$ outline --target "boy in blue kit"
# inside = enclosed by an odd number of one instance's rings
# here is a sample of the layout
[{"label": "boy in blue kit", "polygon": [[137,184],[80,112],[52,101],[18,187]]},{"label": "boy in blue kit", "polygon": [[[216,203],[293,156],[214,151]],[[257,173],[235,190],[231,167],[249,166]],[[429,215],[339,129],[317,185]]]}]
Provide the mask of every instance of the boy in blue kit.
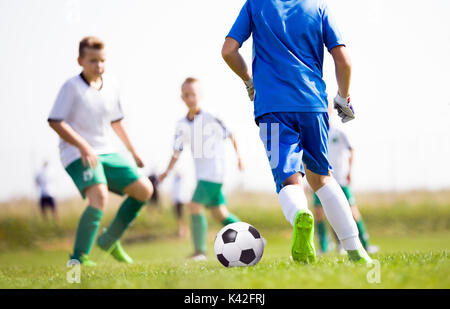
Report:
[{"label": "boy in blue kit", "polygon": [[[363,247],[358,237],[358,229],[351,213],[347,199],[335,179],[331,176],[327,144],[329,126],[328,119],[326,86],[322,76],[324,50],[325,46],[333,57],[339,91],[333,103],[344,123],[354,119],[349,93],[351,66],[343,41],[328,7],[323,0],[284,1],[280,0],[248,0],[244,5],[238,17],[226,38],[222,50],[222,56],[230,68],[244,81],[250,100],[254,101],[254,112],[255,120],[260,129],[260,136],[265,146],[271,167],[283,213],[293,227],[293,236],[291,252],[293,261],[308,263],[315,262],[314,233],[314,222],[312,213],[307,209],[307,200],[302,187],[301,179],[305,174],[310,185],[320,200],[326,215],[348,255],[349,260],[359,263],[371,263],[372,261]],[[253,48],[252,75],[248,69],[245,61],[239,53],[239,48],[253,34]]]}]

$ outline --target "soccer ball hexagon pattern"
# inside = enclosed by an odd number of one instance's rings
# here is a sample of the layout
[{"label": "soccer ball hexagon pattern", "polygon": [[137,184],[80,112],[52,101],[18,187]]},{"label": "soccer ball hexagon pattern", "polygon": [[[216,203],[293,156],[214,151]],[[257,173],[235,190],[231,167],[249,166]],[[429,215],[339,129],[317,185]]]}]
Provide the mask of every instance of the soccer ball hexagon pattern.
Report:
[{"label": "soccer ball hexagon pattern", "polygon": [[265,243],[263,238],[257,230],[250,224],[243,222],[236,222],[223,227],[217,234],[214,245],[214,249],[219,262],[226,267],[252,266],[257,264],[261,259],[263,254]]}]

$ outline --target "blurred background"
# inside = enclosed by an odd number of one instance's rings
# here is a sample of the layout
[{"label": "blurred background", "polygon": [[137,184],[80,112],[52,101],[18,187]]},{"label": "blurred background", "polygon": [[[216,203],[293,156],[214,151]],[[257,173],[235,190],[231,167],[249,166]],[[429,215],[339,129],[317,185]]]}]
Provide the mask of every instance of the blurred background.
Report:
[{"label": "blurred background", "polygon": [[[222,43],[245,1],[239,0],[108,1],[104,0],[0,0],[0,103],[3,116],[0,122],[0,213],[5,217],[16,215],[23,218],[38,214],[36,176],[44,161],[49,161],[49,189],[66,213],[80,213],[84,206],[74,185],[59,161],[58,136],[48,127],[47,118],[60,86],[69,78],[81,72],[77,62],[79,40],[88,35],[96,35],[105,42],[107,53],[107,72],[119,81],[126,124],[130,135],[146,164],[142,171],[145,175],[162,173],[170,158],[176,121],[185,115],[186,109],[180,98],[180,83],[188,76],[199,77],[204,94],[203,108],[218,116],[235,134],[246,169],[243,173],[239,172],[231,143],[227,147],[227,173],[224,190],[230,195],[230,207],[269,204],[284,224],[276,201],[275,188],[267,159],[253,119],[253,106],[248,100],[243,84],[227,67],[221,56]],[[384,229],[390,226],[400,232],[409,229],[402,223],[396,225],[382,217],[375,207],[402,205],[402,216],[419,211],[423,205],[441,206],[426,225],[449,231],[450,149],[450,18],[450,2],[446,0],[431,0],[426,2],[415,0],[327,0],[337,20],[353,61],[351,93],[357,119],[342,127],[349,136],[355,150],[352,185],[367,216],[368,225]],[[337,88],[334,75],[334,68],[330,55],[325,54],[324,76],[330,98],[334,97]],[[13,230],[33,231],[28,223],[7,221],[0,238]],[[193,169],[187,152],[183,165],[184,173],[193,179]],[[250,64],[252,42],[250,38],[241,49]],[[156,224],[163,226],[164,221],[154,216],[142,226]],[[172,182],[168,179],[161,188],[164,195],[170,191]],[[66,224],[73,233],[77,216]],[[43,229],[46,238],[61,232]]]}]

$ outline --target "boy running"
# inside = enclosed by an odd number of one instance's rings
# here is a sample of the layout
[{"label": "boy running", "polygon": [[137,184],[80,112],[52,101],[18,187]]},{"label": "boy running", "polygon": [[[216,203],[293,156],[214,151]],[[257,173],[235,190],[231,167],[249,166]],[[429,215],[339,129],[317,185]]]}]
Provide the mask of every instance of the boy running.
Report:
[{"label": "boy running", "polygon": [[191,201],[188,206],[191,217],[191,233],[195,251],[192,256],[192,260],[206,260],[207,221],[203,211],[204,207],[210,209],[214,218],[224,225],[240,221],[237,217],[227,210],[225,197],[222,191],[222,186],[225,172],[224,151],[224,140],[230,137],[238,158],[239,170],[243,169],[242,161],[239,154],[235,138],[226,128],[221,121],[210,114],[200,109],[199,102],[201,98],[200,85],[198,80],[194,78],[187,78],[183,83],[181,89],[181,97],[188,109],[188,114],[177,123],[173,155],[167,168],[160,176],[160,183],[164,180],[175,165],[186,144],[190,144],[194,162],[197,180],[197,185]]},{"label": "boy running", "polygon": [[78,64],[83,68],[82,73],[66,81],[59,92],[48,119],[49,125],[60,137],[60,154],[62,163],[83,197],[88,199],[88,205],[79,220],[72,259],[78,260],[82,265],[95,266],[95,262],[88,257],[95,239],[106,204],[109,190],[120,195],[128,195],[110,225],[98,239],[97,244],[100,248],[108,252],[118,261],[128,263],[134,262],[121,247],[119,240],[146,201],[150,198],[153,188],[147,177],[140,177],[137,167],[117,152],[112,139],[112,131],[114,131],[132,154],[136,163],[140,168],[144,165],[129,138],[122,121],[124,117],[120,104],[118,89],[108,77],[103,75],[105,66],[105,54],[103,42],[95,37],[85,37],[79,44]]},{"label": "boy running", "polygon": [[[322,72],[325,45],[335,61],[336,76],[339,90],[334,102],[343,123],[354,119],[349,93],[351,70],[350,60],[339,32],[329,9],[323,0],[286,1],[278,0],[247,0],[226,39],[222,51],[222,56],[231,69],[244,81],[250,98],[254,103],[255,120],[260,129],[260,136],[265,146],[271,167],[283,212],[287,220],[293,227],[293,237],[291,251],[293,261],[310,263],[315,261],[313,214],[307,209],[307,200],[303,190],[301,180],[304,175],[322,203],[326,216],[337,234],[351,261],[362,263],[370,263],[371,259],[362,246],[358,236],[358,229],[352,216],[348,202],[339,185],[330,173],[327,144],[328,134],[327,94]],[[238,49],[253,34],[253,77]]]}]

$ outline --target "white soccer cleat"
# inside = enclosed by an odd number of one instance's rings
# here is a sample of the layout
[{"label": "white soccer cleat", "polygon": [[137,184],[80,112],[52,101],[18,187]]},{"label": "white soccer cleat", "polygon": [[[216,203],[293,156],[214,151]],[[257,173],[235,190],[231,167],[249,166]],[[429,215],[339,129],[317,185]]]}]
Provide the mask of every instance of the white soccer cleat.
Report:
[{"label": "white soccer cleat", "polygon": [[199,252],[200,253],[195,253],[189,257],[189,259],[196,262],[201,261],[205,261],[207,260],[207,256],[203,253]]}]

